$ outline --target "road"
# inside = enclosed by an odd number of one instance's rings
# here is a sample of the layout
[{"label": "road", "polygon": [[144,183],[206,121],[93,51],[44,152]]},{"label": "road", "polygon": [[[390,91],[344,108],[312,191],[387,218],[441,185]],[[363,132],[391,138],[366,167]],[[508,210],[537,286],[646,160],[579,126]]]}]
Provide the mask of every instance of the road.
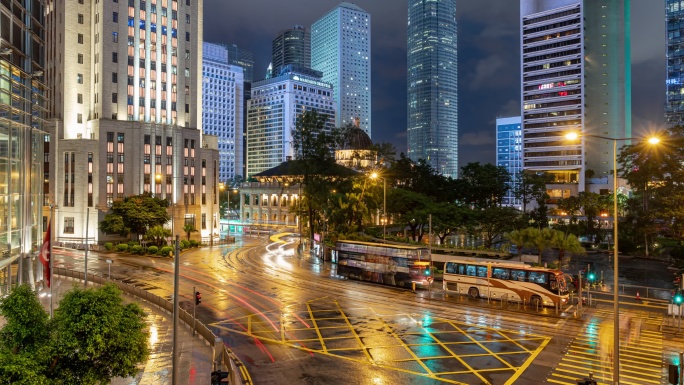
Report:
[{"label": "road", "polygon": [[[574,380],[594,371],[599,379],[610,383],[610,369],[606,337],[606,321],[612,320],[612,313],[594,307],[580,321],[566,315],[557,316],[547,309],[539,314],[512,305],[502,310],[500,304],[446,296],[439,290],[417,292],[363,282],[349,281],[336,277],[334,267],[294,256],[294,243],[286,238],[275,241],[240,237],[234,245],[191,250],[181,254],[181,307],[191,310],[194,300],[193,286],[202,293],[202,302],[197,309],[198,318],[213,328],[247,365],[256,384],[524,384],[541,382],[575,384]],[[624,370],[635,370],[633,384],[659,384],[663,373],[662,363],[669,360],[678,347],[671,341],[665,344],[658,327],[663,318],[647,311],[627,310],[623,314],[631,319],[622,338]],[[173,265],[171,259],[90,253],[89,272],[107,275],[106,258],[113,259],[112,276],[171,299]],[[56,265],[83,271],[83,252],[56,251]],[[638,370],[627,367],[629,360],[653,364]]]}]

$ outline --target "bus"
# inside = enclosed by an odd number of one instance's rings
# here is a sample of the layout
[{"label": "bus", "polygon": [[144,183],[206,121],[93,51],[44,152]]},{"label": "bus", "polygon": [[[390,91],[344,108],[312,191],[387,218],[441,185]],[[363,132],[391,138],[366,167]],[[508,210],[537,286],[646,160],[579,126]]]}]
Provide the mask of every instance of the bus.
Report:
[{"label": "bus", "polygon": [[428,284],[428,277],[432,277],[429,262],[429,252],[427,247],[396,245],[344,240],[336,243],[337,274],[344,277],[402,287],[409,287],[414,283],[424,286]]},{"label": "bus", "polygon": [[505,299],[518,302],[529,303],[533,306],[556,306],[560,307],[568,302],[569,294],[565,276],[562,271],[527,265],[521,262],[509,261],[496,261],[479,258],[465,258],[453,258],[445,264],[443,280],[443,290],[448,291],[455,291],[473,298],[480,298]]}]

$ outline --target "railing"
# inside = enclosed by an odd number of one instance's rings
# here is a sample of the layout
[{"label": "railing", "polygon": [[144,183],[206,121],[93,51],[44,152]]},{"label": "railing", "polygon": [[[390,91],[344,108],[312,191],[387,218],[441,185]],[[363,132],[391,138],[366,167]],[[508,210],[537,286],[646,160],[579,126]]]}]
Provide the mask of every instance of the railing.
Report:
[{"label": "railing", "polygon": [[[235,354],[223,344],[222,339],[218,337],[207,327],[200,321],[193,322],[193,315],[180,308],[179,319],[186,323],[190,328],[194,327],[195,332],[204,338],[207,343],[213,348],[213,361],[220,359],[224,366],[229,368],[230,376],[230,384],[241,385],[249,385],[253,384],[250,376],[245,366]],[[87,281],[102,285],[107,284],[114,284],[126,294],[140,298],[170,313],[173,313],[173,304],[166,300],[147,291],[120,281],[106,278],[89,273]],[[84,273],[62,268],[53,268],[53,274],[80,280],[84,280]]]}]

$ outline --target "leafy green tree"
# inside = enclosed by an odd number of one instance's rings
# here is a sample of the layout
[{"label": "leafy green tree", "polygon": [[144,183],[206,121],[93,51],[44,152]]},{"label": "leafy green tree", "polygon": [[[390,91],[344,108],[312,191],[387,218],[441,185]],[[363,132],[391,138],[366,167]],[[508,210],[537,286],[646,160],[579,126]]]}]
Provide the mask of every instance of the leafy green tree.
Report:
[{"label": "leafy green tree", "polygon": [[529,244],[537,249],[538,252],[539,262],[541,262],[543,252],[552,246],[553,239],[555,235],[554,230],[547,228],[537,229],[539,228],[528,228],[529,233],[530,237]]},{"label": "leafy green tree", "polygon": [[68,292],[60,302],[53,320],[48,320],[48,316],[35,295],[27,285],[14,288],[0,304],[0,313],[5,319],[6,323],[0,331],[0,383],[35,385],[79,384],[90,385],[110,383],[111,378],[133,376],[137,371],[137,366],[148,358],[147,336],[145,332],[144,313],[136,304],[123,304],[121,293],[114,285],[85,290],[77,288]]},{"label": "leafy green tree", "polygon": [[513,244],[515,244],[517,249],[518,255],[521,255],[524,247],[530,243],[530,231],[527,229],[518,229],[505,234],[505,238]]},{"label": "leafy green tree", "polygon": [[543,198],[546,193],[546,185],[552,182],[553,176],[547,173],[539,173],[527,170],[524,171],[516,175],[514,193],[515,197],[521,201],[522,205],[523,213],[527,213],[527,205],[532,202]]},{"label": "leafy green tree", "polygon": [[156,197],[149,193],[145,193],[140,195],[131,196],[118,200],[113,203],[109,213],[105,216],[105,220],[99,224],[100,231],[109,234],[113,233],[122,234],[132,232],[145,236],[147,229],[158,225],[162,225],[169,221],[170,217],[167,210],[169,205],[167,200]]},{"label": "leafy green tree", "polygon": [[146,234],[146,239],[156,246],[162,246],[166,245],[167,241],[166,241],[168,237],[171,237],[171,230],[167,229],[160,225],[158,225],[149,229]]},{"label": "leafy green tree", "polygon": [[484,241],[485,248],[492,248],[495,240],[500,238],[505,233],[513,230],[517,221],[520,216],[520,212],[516,209],[511,207],[491,206],[481,210],[472,211],[478,225],[477,228],[482,236]]},{"label": "leafy green tree", "polygon": [[395,188],[388,192],[387,199],[388,212],[395,218],[397,223],[402,223],[409,227],[411,231],[411,237],[415,242],[422,238],[428,225],[428,219],[430,214],[435,212],[434,203],[430,198],[422,194],[400,188]]},{"label": "leafy green tree", "polygon": [[491,164],[485,164],[483,165],[478,162],[474,162],[462,167],[459,175],[458,186],[459,201],[476,208],[484,209],[494,206],[500,206],[504,197],[507,193],[510,187],[511,178],[509,173],[504,167]]},{"label": "leafy green tree", "polygon": [[185,233],[188,241],[191,241],[190,240],[192,233],[197,232],[197,230],[194,225],[195,224],[190,223],[186,223],[183,227],[183,230]]},{"label": "leafy green tree", "polygon": [[470,220],[472,220],[472,215],[471,211],[465,208],[461,207],[454,203],[437,203],[435,206],[435,210],[432,216],[432,224],[433,230],[439,239],[439,243],[443,245],[446,238],[461,229],[466,228]]}]

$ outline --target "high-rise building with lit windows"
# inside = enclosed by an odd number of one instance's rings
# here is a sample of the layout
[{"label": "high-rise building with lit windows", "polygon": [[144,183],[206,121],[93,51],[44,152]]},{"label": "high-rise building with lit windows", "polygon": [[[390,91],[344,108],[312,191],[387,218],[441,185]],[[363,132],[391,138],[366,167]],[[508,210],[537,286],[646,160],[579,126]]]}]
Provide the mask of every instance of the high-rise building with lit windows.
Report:
[{"label": "high-rise building with lit windows", "polygon": [[311,30],[311,68],[323,72],[323,81],[332,84],[337,114],[335,124],[339,127],[359,121],[359,126],[371,137],[371,47],[370,43],[371,23],[370,14],[354,4],[343,2],[312,24]]},{"label": "high-rise building with lit windows", "polygon": [[296,157],[293,146],[292,131],[296,128],[297,120],[305,110],[315,110],[322,115],[327,116],[326,127],[331,131],[334,127],[335,108],[332,85],[321,80],[322,74],[318,71],[292,65],[288,65],[283,68],[281,75],[253,83],[252,96],[248,103],[247,134],[247,178],[266,170],[277,166],[288,159]]},{"label": "high-rise building with lit windows", "polygon": [[48,0],[46,20],[47,63],[45,73],[50,90],[54,124],[52,128],[53,142],[48,156],[50,175],[50,200],[57,205],[54,230],[57,242],[84,244],[96,242],[102,238],[97,226],[115,200],[147,192],[170,200],[173,219],[168,227],[180,234],[185,223],[194,225],[202,239],[209,241],[211,233],[218,232],[217,220],[218,206],[217,200],[218,156],[216,137],[202,135],[201,100],[202,75],[201,71],[203,0],[146,0],[92,1]]},{"label": "high-rise building with lit windows", "polygon": [[[0,285],[9,285],[17,282],[17,271],[21,273],[18,278],[19,283],[26,283],[35,288],[35,277],[43,274],[28,274],[40,271],[40,265],[35,257],[42,244],[44,231],[46,231],[48,218],[42,216],[42,207],[44,200],[44,171],[43,151],[52,144],[44,129],[48,103],[44,79],[45,61],[45,2],[8,0],[0,2],[0,199],[0,266],[2,279]],[[23,268],[16,268],[19,262]]]},{"label": "high-rise building with lit windows", "polygon": [[666,121],[671,126],[680,125],[684,125],[684,49],[682,49],[682,43],[684,43],[684,34],[681,27],[684,17],[684,1],[680,0],[666,0],[667,56],[667,68],[666,91]]},{"label": "high-rise building with lit windows", "polygon": [[458,173],[458,141],[457,44],[456,0],[408,0],[407,56],[407,154],[414,162],[423,159],[441,174],[456,178]]},{"label": "high-rise building with lit windows", "polygon": [[202,99],[203,133],[218,137],[219,161],[219,181],[225,183],[235,178],[236,175],[242,175],[243,167],[243,105],[244,79],[243,68],[228,64],[227,50],[224,45],[204,42],[203,47],[203,78]]},{"label": "high-rise building with lit windows", "polygon": [[631,137],[631,70],[630,47],[630,0],[521,0],[521,15],[522,121],[524,148],[523,163],[526,170],[547,172],[555,177],[555,183],[548,186],[548,192],[552,199],[587,190],[601,190],[612,187],[613,141],[583,136],[578,141],[570,142],[564,136],[569,132],[615,138]]},{"label": "high-rise building with lit windows", "polygon": [[522,139],[521,116],[514,117],[496,118],[496,165],[504,168],[509,172],[511,179],[508,192],[502,199],[502,205],[522,209],[521,201],[515,197],[515,190],[517,186],[517,181],[522,171],[522,152],[523,154]]}]

